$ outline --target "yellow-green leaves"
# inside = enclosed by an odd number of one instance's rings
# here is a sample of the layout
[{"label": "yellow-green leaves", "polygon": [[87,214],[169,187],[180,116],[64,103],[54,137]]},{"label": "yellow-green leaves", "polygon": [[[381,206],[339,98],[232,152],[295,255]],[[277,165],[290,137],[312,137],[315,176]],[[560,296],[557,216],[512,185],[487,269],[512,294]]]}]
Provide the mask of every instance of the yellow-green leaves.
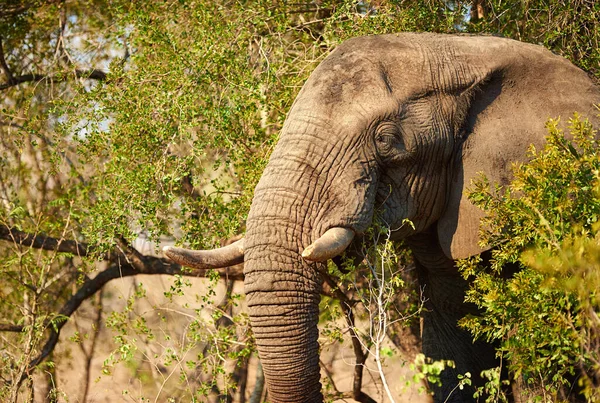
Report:
[{"label": "yellow-green leaves", "polygon": [[[553,400],[573,388],[578,388],[589,399],[598,399],[600,360],[600,331],[598,291],[600,287],[600,251],[598,218],[600,214],[600,152],[594,130],[588,122],[576,115],[569,122],[569,134],[565,135],[555,120],[549,121],[547,142],[542,150],[530,149],[530,163],[514,167],[514,181],[505,189],[491,188],[484,178],[476,184],[469,198],[486,211],[487,216],[482,225],[482,239],[493,248],[490,262],[493,272],[483,269],[481,258],[462,261],[463,274],[473,279],[473,285],[467,296],[467,301],[477,304],[482,310],[482,316],[465,318],[462,323],[476,336],[500,342],[499,354],[508,359],[513,376],[521,378],[527,395]],[[516,273],[507,273],[507,264],[518,268]]]}]

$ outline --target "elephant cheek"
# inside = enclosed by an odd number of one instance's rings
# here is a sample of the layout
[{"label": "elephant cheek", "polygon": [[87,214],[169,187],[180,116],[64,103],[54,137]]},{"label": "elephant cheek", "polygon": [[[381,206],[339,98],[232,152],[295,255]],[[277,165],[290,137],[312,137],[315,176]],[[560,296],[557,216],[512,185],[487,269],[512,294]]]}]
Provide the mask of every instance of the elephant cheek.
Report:
[{"label": "elephant cheek", "polygon": [[312,236],[313,240],[321,236],[327,230],[333,227],[342,227],[352,229],[357,235],[362,235],[372,223],[375,207],[377,192],[377,176],[370,167],[368,173],[363,170],[357,173],[352,172],[337,176],[328,189],[315,217]]}]

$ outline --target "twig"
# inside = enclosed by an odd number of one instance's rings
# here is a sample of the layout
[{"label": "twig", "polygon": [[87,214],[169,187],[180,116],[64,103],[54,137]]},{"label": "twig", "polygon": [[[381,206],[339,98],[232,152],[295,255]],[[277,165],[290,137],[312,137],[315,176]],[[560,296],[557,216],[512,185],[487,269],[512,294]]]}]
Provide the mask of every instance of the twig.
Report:
[{"label": "twig", "polygon": [[351,335],[351,341],[353,346],[353,350],[356,360],[354,368],[352,398],[361,403],[376,403],[376,401],[362,391],[363,368],[367,358],[367,354],[363,351],[361,342],[355,328],[354,314],[352,309],[353,303],[337,286],[332,278],[326,273],[322,273],[324,281],[328,285],[333,296],[339,300]]},{"label": "twig", "polygon": [[341,395],[341,393],[337,387],[334,380],[333,379],[333,375],[326,364],[320,359],[319,358],[319,363],[321,368],[325,373],[325,375],[329,381],[330,384],[334,391],[335,391],[336,395]]},{"label": "twig", "polygon": [[97,302],[96,315],[92,324],[92,330],[91,345],[89,351],[85,350],[83,343],[81,343],[81,348],[84,353],[86,359],[85,368],[86,373],[84,389],[82,395],[82,402],[86,403],[90,386],[92,381],[91,376],[91,364],[93,359],[99,336],[100,329],[102,322],[103,307],[102,304],[102,288],[97,295],[96,304]]}]

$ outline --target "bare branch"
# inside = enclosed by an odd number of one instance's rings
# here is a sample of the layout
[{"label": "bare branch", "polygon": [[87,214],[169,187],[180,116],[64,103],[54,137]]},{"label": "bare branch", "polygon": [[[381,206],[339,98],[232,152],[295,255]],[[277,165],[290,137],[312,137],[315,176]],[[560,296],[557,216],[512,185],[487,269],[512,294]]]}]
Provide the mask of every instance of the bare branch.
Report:
[{"label": "bare branch", "polygon": [[103,71],[98,69],[84,70],[78,70],[80,69],[74,71],[77,78],[94,79],[99,81],[106,80],[107,76],[106,72]]},{"label": "bare branch", "polygon": [[90,387],[92,380],[91,364],[94,357],[96,347],[98,343],[100,328],[101,328],[103,309],[102,303],[103,293],[102,288],[96,295],[96,302],[95,300],[96,308],[95,317],[93,321],[92,328],[91,343],[89,351],[85,349],[83,341],[80,343],[80,347],[85,357],[85,383],[83,389],[81,402],[88,402],[87,396],[88,397]]},{"label": "bare branch", "polygon": [[[243,274],[242,265],[228,267],[216,269],[194,269],[184,268],[168,259],[154,256],[143,255],[121,238],[118,242],[119,248],[108,253],[100,258],[120,265],[123,277],[138,274],[158,274],[173,275],[178,274],[195,277],[206,277],[209,271],[213,270],[230,280],[243,280]],[[91,253],[90,248],[86,243],[56,238],[45,235],[35,235],[9,227],[5,225],[0,225],[0,240],[4,240],[35,249],[39,249],[71,254],[81,257],[88,257]],[[109,272],[110,267],[90,281],[97,279],[102,273]]]},{"label": "bare branch", "polygon": [[[167,259],[153,256],[142,255],[137,250],[126,243],[123,238],[118,242],[122,250],[109,252],[103,258],[121,266],[122,277],[140,274],[160,274],[173,275],[178,274],[197,277],[205,277],[211,269],[184,269]],[[31,248],[68,253],[81,257],[90,256],[89,245],[72,240],[59,239],[43,235],[34,235],[0,224],[0,239],[17,243]],[[215,269],[221,276],[226,276],[231,280],[243,280],[242,265]],[[103,273],[110,272],[110,268],[89,281],[97,280]]]},{"label": "bare branch", "polygon": [[71,240],[58,239],[44,235],[33,235],[4,225],[0,225],[0,240],[12,241],[13,242],[28,247],[65,253],[71,253],[78,256],[84,257],[88,255],[88,248],[86,244]]},{"label": "bare branch", "polygon": [[[329,382],[330,387],[333,389],[336,395],[340,395],[342,394],[337,387],[333,378],[333,374],[329,368],[326,363],[324,363],[319,357],[319,361],[320,367],[323,371]],[[347,397],[353,397],[349,395],[348,395]]]},{"label": "bare branch", "polygon": [[[3,84],[0,84],[0,90],[4,90],[11,87],[27,82],[40,82],[45,81],[58,82],[62,82],[66,81],[70,75],[68,73],[56,75],[48,75],[32,73],[33,74],[28,74],[12,77],[12,80]],[[91,79],[102,81],[106,79],[107,75],[104,71],[98,69],[84,70],[78,70],[80,69],[74,71],[74,75],[78,78]]]}]

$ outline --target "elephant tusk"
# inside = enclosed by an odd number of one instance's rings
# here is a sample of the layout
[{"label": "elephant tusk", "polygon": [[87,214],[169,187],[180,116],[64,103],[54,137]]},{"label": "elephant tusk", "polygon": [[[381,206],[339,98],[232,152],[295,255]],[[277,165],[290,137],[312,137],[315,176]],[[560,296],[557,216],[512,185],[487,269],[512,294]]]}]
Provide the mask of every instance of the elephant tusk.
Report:
[{"label": "elephant tusk", "polygon": [[332,258],[342,253],[351,243],[355,235],[354,231],[350,229],[342,227],[333,227],[328,230],[318,239],[306,248],[302,253],[302,257],[306,260],[317,262],[322,262]]},{"label": "elephant tusk", "polygon": [[244,260],[244,240],[243,238],[224,247],[211,250],[192,250],[170,246],[164,246],[163,251],[164,255],[176,263],[185,266],[200,269],[222,268],[242,263]]}]

